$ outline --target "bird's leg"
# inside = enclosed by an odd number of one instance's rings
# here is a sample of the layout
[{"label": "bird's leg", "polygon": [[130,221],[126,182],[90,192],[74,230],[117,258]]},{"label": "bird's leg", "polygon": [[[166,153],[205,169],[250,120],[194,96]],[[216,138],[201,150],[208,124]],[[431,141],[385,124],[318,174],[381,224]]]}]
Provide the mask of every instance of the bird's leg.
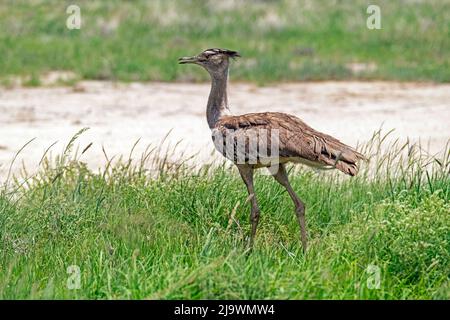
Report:
[{"label": "bird's leg", "polygon": [[239,166],[238,167],[241,176],[243,180],[246,185],[251,203],[251,210],[250,221],[252,226],[250,240],[249,245],[252,249],[254,240],[256,234],[257,226],[259,221],[260,211],[257,200],[254,190],[253,177],[253,168],[247,165]]},{"label": "bird's leg", "polygon": [[297,195],[292,188],[289,181],[285,166],[284,164],[281,164],[277,172],[273,176],[278,183],[285,187],[293,202],[294,202],[296,213],[300,226],[301,239],[303,250],[306,253],[307,245],[307,236],[305,218],[305,206],[304,204]]}]

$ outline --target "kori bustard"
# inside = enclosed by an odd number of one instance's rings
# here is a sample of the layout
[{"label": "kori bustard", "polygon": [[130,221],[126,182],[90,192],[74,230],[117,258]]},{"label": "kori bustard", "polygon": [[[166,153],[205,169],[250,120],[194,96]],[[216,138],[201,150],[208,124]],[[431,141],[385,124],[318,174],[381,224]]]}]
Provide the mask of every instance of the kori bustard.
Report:
[{"label": "kori bustard", "polygon": [[313,129],[297,117],[288,114],[271,112],[253,113],[235,116],[225,114],[228,108],[227,93],[227,86],[230,58],[240,57],[238,52],[225,49],[213,48],[192,57],[183,57],[179,59],[179,64],[196,64],[203,67],[210,73],[212,83],[206,110],[208,124],[211,130],[215,147],[226,157],[235,163],[247,188],[251,205],[250,219],[251,223],[250,249],[253,245],[260,214],[260,210],[254,188],[253,178],[254,170],[263,167],[268,167],[275,180],[285,188],[295,205],[295,210],[300,226],[300,236],[304,252],[307,247],[307,235],[305,219],[305,205],[291,187],[286,170],[285,164],[289,162],[300,163],[320,168],[335,168],[349,175],[354,176],[358,173],[357,160],[364,159],[363,155],[336,139]]}]

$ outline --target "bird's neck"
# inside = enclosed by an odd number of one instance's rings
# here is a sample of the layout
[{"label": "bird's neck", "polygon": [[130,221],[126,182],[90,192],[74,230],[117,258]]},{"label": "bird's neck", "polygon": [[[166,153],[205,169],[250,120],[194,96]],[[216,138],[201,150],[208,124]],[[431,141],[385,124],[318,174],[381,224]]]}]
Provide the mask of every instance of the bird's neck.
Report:
[{"label": "bird's neck", "polygon": [[207,106],[207,118],[208,124],[211,129],[215,127],[217,123],[220,119],[226,112],[228,108],[227,93],[228,70],[223,71],[225,72],[215,74],[211,73],[212,84]]}]

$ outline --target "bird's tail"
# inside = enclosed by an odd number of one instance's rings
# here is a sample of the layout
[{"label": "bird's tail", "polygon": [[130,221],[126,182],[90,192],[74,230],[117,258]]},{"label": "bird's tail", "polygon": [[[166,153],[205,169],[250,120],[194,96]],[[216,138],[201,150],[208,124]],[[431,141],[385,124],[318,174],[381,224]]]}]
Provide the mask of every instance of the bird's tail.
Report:
[{"label": "bird's tail", "polygon": [[322,149],[319,159],[320,160],[329,165],[334,167],[342,172],[351,176],[355,176],[359,172],[358,163],[361,160],[367,160],[366,157],[352,148],[336,140],[331,141],[327,141]]}]

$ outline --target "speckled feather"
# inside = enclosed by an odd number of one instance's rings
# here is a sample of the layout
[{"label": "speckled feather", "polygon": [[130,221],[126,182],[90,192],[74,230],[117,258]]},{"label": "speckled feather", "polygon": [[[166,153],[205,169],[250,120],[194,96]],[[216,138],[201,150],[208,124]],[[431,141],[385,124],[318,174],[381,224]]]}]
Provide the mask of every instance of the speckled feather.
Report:
[{"label": "speckled feather", "polygon": [[[241,135],[246,137],[240,137],[246,141],[251,137],[254,138],[256,132],[265,129],[270,133],[273,128],[279,130],[279,154],[281,163],[292,161],[304,162],[304,160],[311,165],[315,165],[319,167],[334,167],[347,174],[353,176],[357,174],[358,170],[357,161],[364,159],[364,156],[335,138],[315,130],[309,126],[297,117],[283,113],[269,112],[262,113],[253,113],[236,116],[223,116],[216,124],[215,129],[218,130],[225,136],[231,132],[236,138]],[[268,143],[268,149],[270,149],[270,140]]]}]

